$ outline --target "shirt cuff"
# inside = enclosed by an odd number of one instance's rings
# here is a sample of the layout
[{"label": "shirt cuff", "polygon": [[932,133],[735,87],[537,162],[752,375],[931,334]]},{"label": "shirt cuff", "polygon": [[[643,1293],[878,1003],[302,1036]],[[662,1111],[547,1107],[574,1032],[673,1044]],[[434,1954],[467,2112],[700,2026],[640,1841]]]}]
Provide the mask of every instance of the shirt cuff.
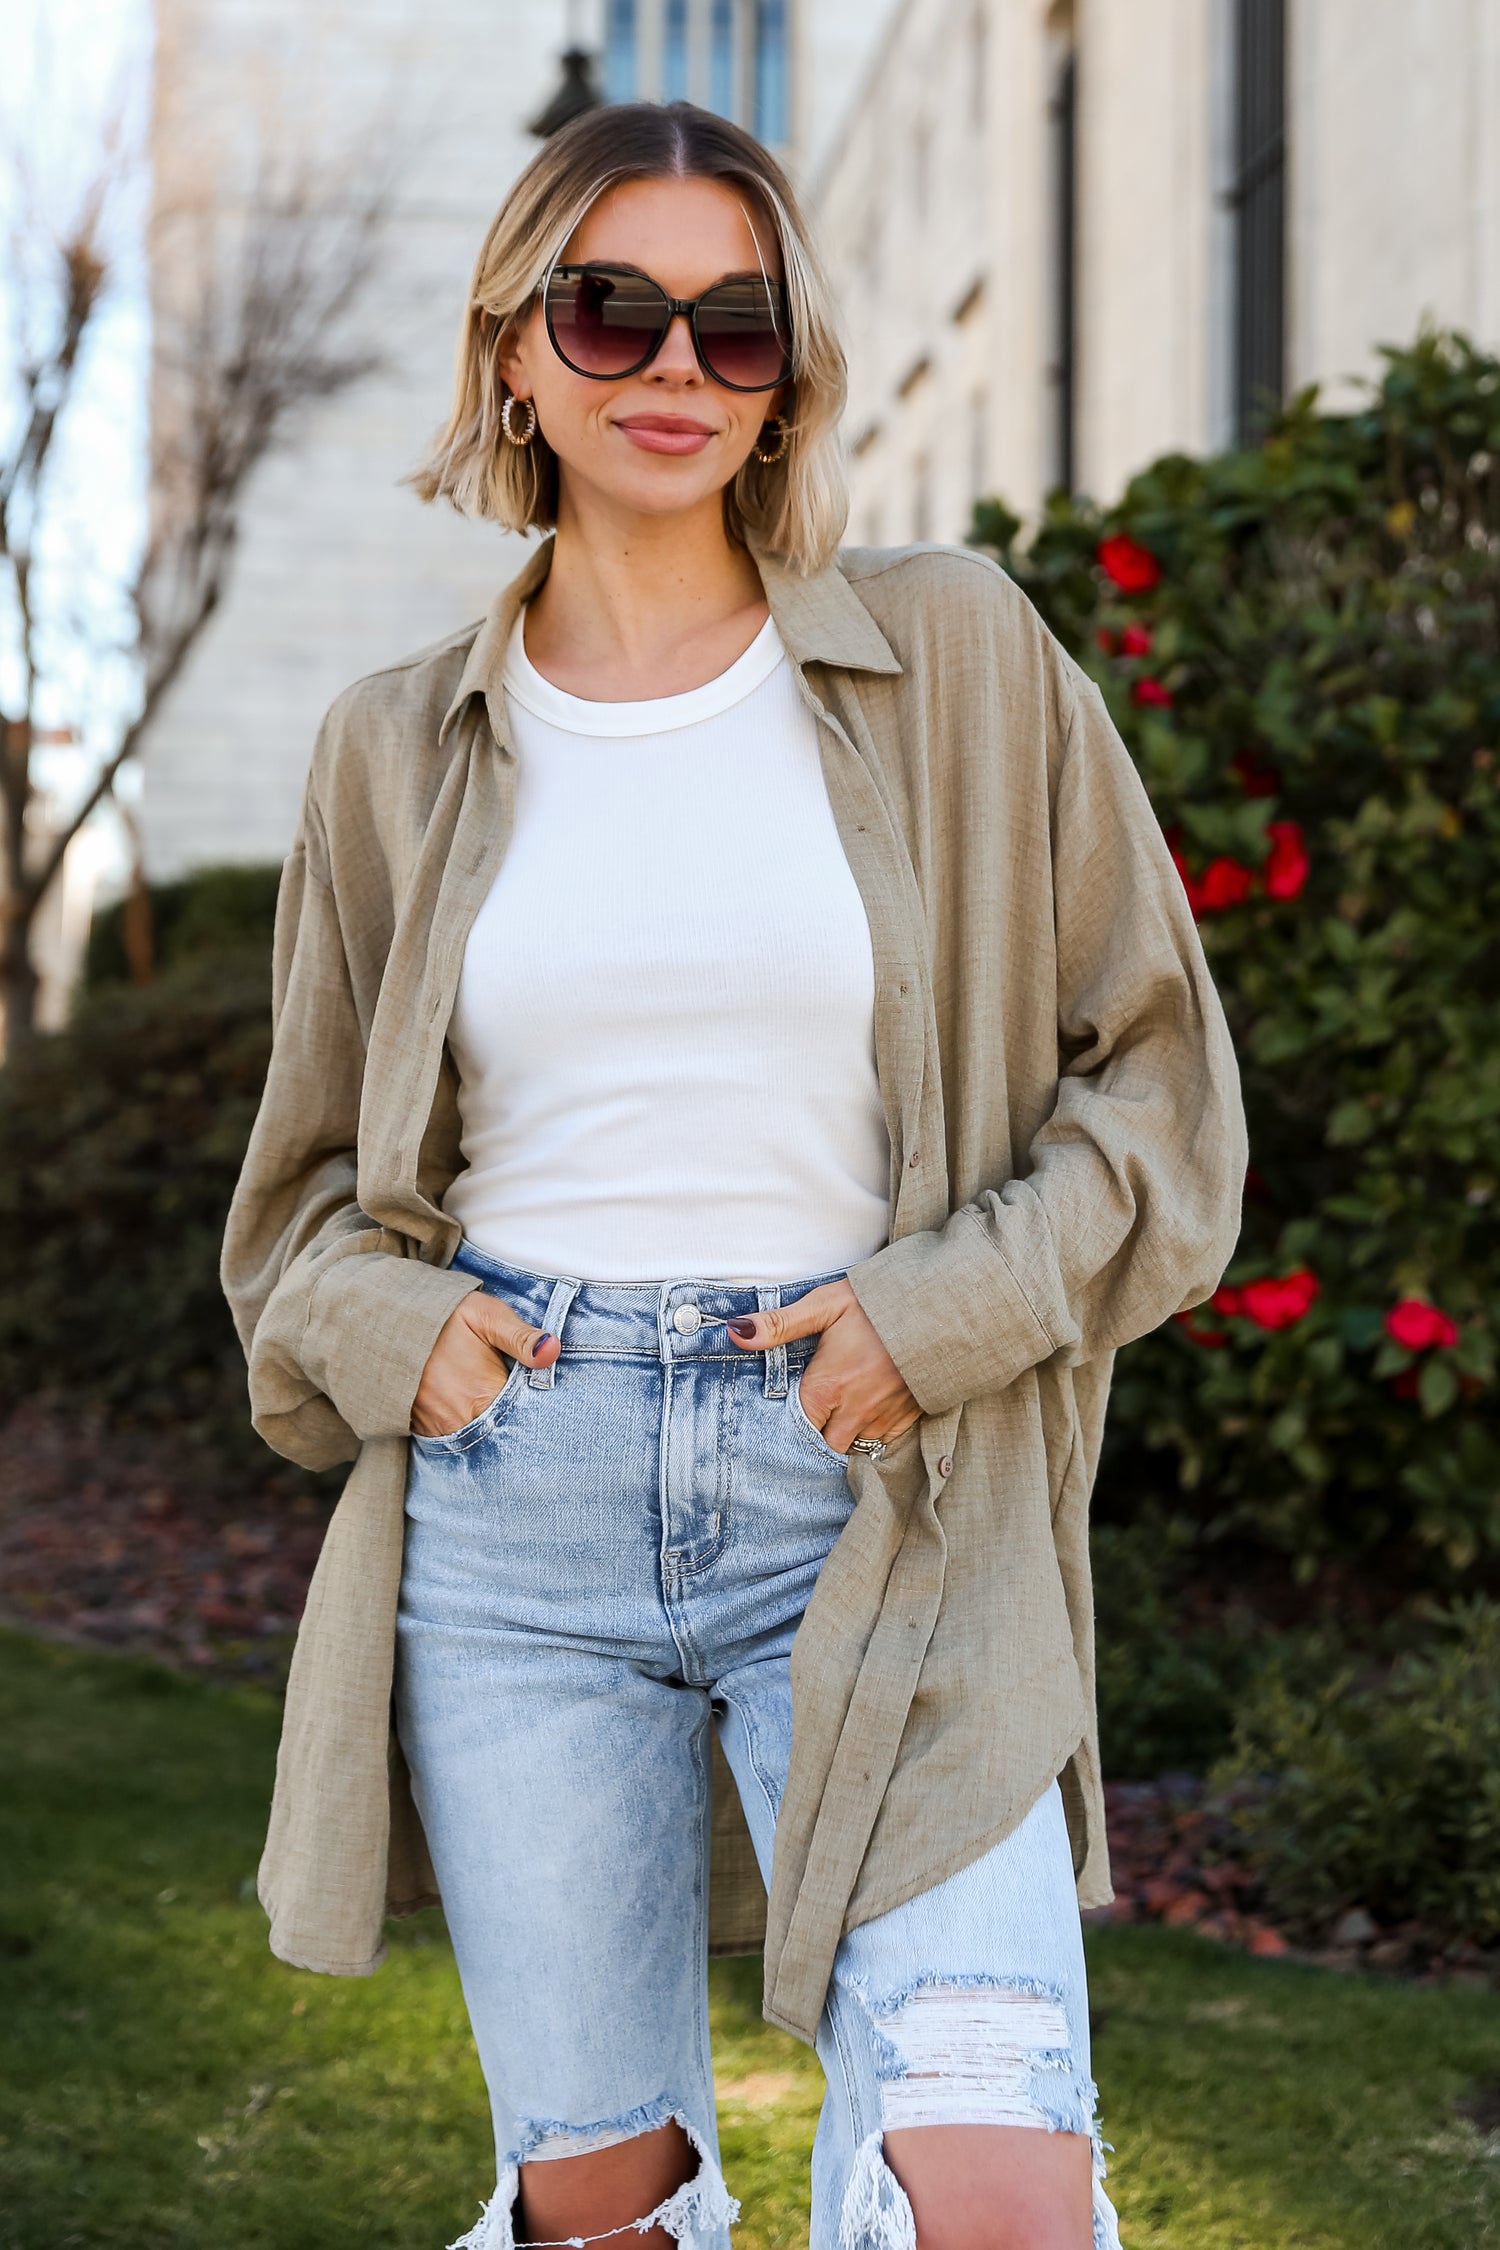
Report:
[{"label": "shirt cuff", "polygon": [[1058,1347],[971,1205],[955,1210],[941,1231],[918,1231],[888,1245],[846,1272],[851,1288],[924,1414],[937,1415],[979,1394],[1004,1388],[1027,1368],[1052,1355]]},{"label": "shirt cuff", "polygon": [[335,1258],[314,1284],[299,1357],[306,1372],[360,1441],[410,1434],[412,1405],[436,1339],[458,1304],[480,1285],[476,1277],[372,1247],[368,1250]]}]

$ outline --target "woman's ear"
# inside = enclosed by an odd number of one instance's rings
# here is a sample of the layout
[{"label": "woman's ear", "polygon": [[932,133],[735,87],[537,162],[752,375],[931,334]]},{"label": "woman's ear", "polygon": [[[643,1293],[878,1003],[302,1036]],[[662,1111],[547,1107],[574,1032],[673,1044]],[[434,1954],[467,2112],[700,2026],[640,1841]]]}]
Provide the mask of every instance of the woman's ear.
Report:
[{"label": "woman's ear", "polygon": [[[518,330],[515,323],[510,323],[500,337],[495,352],[496,364],[508,390],[521,399],[529,398],[533,387],[523,348],[523,332]],[[497,323],[493,315],[481,312],[481,323],[488,344],[493,337]]]}]

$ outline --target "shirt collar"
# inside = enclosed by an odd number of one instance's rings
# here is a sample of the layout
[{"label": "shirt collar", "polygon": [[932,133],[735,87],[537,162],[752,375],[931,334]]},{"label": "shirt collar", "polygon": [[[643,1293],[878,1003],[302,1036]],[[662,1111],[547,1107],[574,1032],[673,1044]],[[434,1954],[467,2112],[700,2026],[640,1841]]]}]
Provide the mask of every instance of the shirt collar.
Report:
[{"label": "shirt collar", "polygon": [[[803,576],[766,551],[752,547],[773,619],[789,656],[799,665],[813,662],[889,675],[899,674],[903,669],[884,636],[835,563]],[[439,728],[440,745],[472,695],[483,694],[495,740],[504,741],[506,732],[502,678],[510,638],[520,609],[538,590],[550,569],[554,542],[549,535],[528,559],[520,572],[499,591],[477,631],[456,690]]]},{"label": "shirt collar", "polygon": [[458,716],[475,693],[485,697],[491,729],[497,742],[504,742],[507,733],[502,678],[510,636],[521,608],[543,583],[551,565],[553,541],[550,535],[529,557],[519,573],[500,589],[475,635],[455,693],[440,724],[438,740],[441,747]]}]

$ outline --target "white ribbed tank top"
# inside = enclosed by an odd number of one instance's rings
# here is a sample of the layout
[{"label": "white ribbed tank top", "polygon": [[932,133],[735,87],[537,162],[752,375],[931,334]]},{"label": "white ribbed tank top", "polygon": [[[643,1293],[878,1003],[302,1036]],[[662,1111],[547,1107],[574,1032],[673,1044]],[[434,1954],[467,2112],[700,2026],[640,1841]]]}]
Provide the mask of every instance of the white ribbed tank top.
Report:
[{"label": "white ribbed tank top", "polygon": [[568,695],[538,674],[524,651],[524,610],[509,647],[503,684],[518,767],[513,838],[468,938],[449,1039],[457,1066],[464,1163],[443,1201],[477,1249],[529,1269],[609,1282],[686,1278],[786,1281],[856,1263],[886,1242],[889,1145],[875,1067],[873,962],[867,920],[828,803],[814,726],[771,620],[731,669],[699,689],[657,700],[606,704]]}]

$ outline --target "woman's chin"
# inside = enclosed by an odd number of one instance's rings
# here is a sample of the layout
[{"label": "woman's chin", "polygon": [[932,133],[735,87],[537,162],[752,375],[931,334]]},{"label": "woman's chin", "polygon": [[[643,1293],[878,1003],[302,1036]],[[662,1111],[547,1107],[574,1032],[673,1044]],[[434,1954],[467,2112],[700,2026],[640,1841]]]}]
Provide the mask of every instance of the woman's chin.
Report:
[{"label": "woman's chin", "polygon": [[723,488],[718,478],[704,474],[702,455],[678,456],[651,454],[631,447],[628,459],[610,462],[610,473],[586,480],[599,501],[612,512],[625,511],[649,517],[679,517],[718,499]]}]

